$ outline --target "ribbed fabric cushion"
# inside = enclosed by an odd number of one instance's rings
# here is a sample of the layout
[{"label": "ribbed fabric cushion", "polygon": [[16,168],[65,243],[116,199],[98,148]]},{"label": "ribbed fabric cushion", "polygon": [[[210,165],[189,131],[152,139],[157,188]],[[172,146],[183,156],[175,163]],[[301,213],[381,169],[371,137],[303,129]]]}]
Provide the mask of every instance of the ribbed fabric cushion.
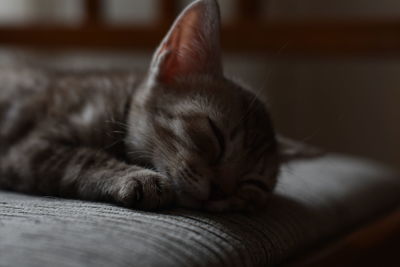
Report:
[{"label": "ribbed fabric cushion", "polygon": [[74,266],[226,266],[264,266],[280,262],[296,252],[365,222],[373,216],[399,203],[400,197],[400,178],[391,172],[372,163],[339,156],[327,156],[317,160],[295,162],[284,168],[277,192],[266,210],[254,215],[230,214],[212,215],[194,211],[176,210],[159,213],[140,212],[104,204],[48,198],[33,197],[4,192],[0,193],[0,266]]}]

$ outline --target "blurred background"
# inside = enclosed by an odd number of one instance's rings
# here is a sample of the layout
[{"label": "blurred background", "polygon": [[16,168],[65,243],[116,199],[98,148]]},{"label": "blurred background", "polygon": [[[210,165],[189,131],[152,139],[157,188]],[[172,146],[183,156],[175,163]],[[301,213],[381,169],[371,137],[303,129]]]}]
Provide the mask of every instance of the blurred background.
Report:
[{"label": "blurred background", "polygon": [[[222,40],[226,73],[250,85],[269,105],[279,131],[288,136],[320,146],[330,151],[348,153],[381,161],[400,169],[400,39],[400,0],[338,0],[332,1],[310,0],[219,0],[222,10],[223,23]],[[42,65],[53,68],[71,68],[75,69],[96,68],[123,68],[146,69],[152,52],[168,29],[176,15],[190,0],[34,0],[0,0],[0,64],[23,64]]]}]

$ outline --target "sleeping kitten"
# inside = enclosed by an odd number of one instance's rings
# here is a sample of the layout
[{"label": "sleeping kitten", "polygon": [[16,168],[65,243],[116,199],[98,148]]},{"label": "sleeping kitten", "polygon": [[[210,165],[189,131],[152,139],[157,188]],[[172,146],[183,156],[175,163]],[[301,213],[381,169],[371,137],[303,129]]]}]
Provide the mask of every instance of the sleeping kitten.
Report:
[{"label": "sleeping kitten", "polygon": [[190,5],[178,18],[154,55],[150,69],[145,78],[139,79],[132,73],[72,73],[48,72],[32,69],[0,69],[0,188],[22,192],[98,201],[105,201],[140,209],[155,209],[165,207],[171,204],[214,211],[241,210],[264,205],[275,186],[280,164],[283,160],[269,115],[263,104],[248,90],[223,76],[219,39],[220,18],[218,5],[215,0],[199,0]]}]

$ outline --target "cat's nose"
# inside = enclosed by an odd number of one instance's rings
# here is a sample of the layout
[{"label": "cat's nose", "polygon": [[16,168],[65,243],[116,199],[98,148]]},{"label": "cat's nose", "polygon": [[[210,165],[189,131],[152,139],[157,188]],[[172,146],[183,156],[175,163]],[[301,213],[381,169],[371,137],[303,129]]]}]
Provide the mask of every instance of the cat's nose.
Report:
[{"label": "cat's nose", "polygon": [[237,176],[237,170],[229,166],[222,166],[216,171],[215,180],[214,178],[211,182],[211,191],[212,191],[216,192],[214,194],[218,196],[228,197],[233,195],[235,192],[237,188],[237,182],[236,184]]},{"label": "cat's nose", "polygon": [[191,196],[195,199],[199,201],[204,201],[208,199],[210,194],[210,189],[209,182],[205,179],[204,179],[192,182],[182,181],[181,186],[184,192],[185,192]]},{"label": "cat's nose", "polygon": [[209,200],[214,201],[222,200],[228,198],[229,196],[228,192],[224,191],[222,187],[219,185],[215,183],[211,183],[210,189],[210,193]]},{"label": "cat's nose", "polygon": [[180,178],[177,180],[178,188],[179,186],[179,191],[184,192],[185,195],[190,196],[197,201],[204,201],[209,198],[210,190],[210,179],[206,176],[199,174],[201,173],[196,173],[190,172],[186,169],[183,169],[175,176]]}]

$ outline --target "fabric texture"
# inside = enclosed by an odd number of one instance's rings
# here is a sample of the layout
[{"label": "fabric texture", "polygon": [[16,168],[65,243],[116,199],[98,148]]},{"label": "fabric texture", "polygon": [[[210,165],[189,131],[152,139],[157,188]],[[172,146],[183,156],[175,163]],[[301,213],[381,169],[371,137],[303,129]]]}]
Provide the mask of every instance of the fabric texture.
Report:
[{"label": "fabric texture", "polygon": [[264,266],[278,263],[310,246],[314,246],[327,239],[352,229],[398,204],[400,200],[400,179],[396,174],[376,164],[362,160],[334,155],[329,155],[316,160],[295,162],[283,168],[278,188],[268,207],[257,214],[210,214],[179,209],[155,213],[143,212],[121,208],[108,204],[59,199],[46,197],[35,197],[0,191],[0,266],[36,267],[57,266],[77,267],[82,266]]}]

